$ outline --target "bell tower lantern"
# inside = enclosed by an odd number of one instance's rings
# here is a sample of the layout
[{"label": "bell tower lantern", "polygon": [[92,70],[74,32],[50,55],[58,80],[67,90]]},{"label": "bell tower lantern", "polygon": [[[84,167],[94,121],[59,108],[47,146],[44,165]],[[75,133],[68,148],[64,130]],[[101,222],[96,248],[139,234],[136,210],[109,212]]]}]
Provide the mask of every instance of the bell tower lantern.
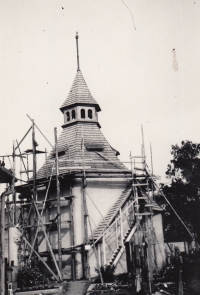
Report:
[{"label": "bell tower lantern", "polygon": [[63,104],[60,109],[64,116],[64,125],[62,125],[63,129],[69,125],[74,124],[79,122],[92,123],[96,123],[100,126],[98,122],[98,112],[101,110],[98,104],[91,94],[89,89],[80,70],[79,58],[78,39],[79,37],[77,32],[76,34],[76,38],[77,60],[77,72],[67,98]]}]

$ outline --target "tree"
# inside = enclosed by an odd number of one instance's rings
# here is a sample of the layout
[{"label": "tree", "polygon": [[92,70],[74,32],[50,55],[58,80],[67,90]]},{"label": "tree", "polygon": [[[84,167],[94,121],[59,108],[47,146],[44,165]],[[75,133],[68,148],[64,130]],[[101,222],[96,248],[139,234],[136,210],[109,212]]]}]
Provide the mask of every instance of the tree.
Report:
[{"label": "tree", "polygon": [[169,164],[167,170],[166,175],[171,178],[175,181],[180,180],[186,183],[189,183],[194,186],[198,191],[198,187],[200,190],[200,144],[195,144],[190,141],[182,141],[181,144],[181,148],[177,145],[172,145],[172,149],[171,153],[173,156],[173,160],[171,160],[171,164]]},{"label": "tree", "polygon": [[[197,234],[198,239],[200,236],[200,144],[196,144],[189,141],[182,141],[180,146],[176,145],[172,145],[171,153],[173,158],[167,168],[166,173],[167,177],[171,179],[171,184],[162,187],[163,191],[167,198],[174,208],[186,225],[191,232]],[[188,237],[186,231],[172,211],[169,205],[166,202],[166,210],[164,216],[164,224],[165,234],[166,240],[171,240],[178,239],[176,240],[184,239]]]}]

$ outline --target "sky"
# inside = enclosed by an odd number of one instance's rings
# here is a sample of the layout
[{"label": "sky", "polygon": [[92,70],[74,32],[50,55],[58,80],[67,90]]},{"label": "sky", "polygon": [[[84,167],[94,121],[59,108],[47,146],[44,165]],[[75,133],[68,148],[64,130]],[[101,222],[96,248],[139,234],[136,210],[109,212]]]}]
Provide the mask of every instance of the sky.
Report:
[{"label": "sky", "polygon": [[[61,132],[64,119],[59,109],[67,96],[77,70],[75,34],[79,32],[80,69],[93,96],[99,104],[102,110],[99,114],[99,120],[103,133],[111,145],[120,152],[120,160],[129,161],[130,150],[133,155],[141,155],[141,124],[143,128],[147,161],[150,167],[150,141],[152,146],[154,174],[161,176],[161,181],[166,181],[165,172],[171,157],[171,145],[180,144],[182,140],[189,140],[200,143],[200,35],[200,0],[85,0],[0,0],[0,155],[11,154],[13,141],[21,140],[31,125],[28,115],[32,118],[51,143],[54,144],[54,127],[58,127],[58,136]],[[36,140],[39,144],[38,148],[43,151],[46,146],[49,152],[52,148],[36,130]],[[21,151],[31,147],[31,134],[29,134],[21,146]],[[38,159],[38,169],[45,160],[42,154]],[[6,158],[6,167],[10,168],[10,164]]]}]

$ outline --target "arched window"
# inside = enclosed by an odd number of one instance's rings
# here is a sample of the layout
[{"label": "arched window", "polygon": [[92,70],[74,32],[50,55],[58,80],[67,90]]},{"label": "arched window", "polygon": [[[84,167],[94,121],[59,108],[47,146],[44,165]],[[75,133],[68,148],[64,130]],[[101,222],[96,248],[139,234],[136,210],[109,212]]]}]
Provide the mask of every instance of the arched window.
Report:
[{"label": "arched window", "polygon": [[90,109],[88,109],[88,118],[91,119],[93,118],[92,110]]},{"label": "arched window", "polygon": [[70,121],[70,114],[69,110],[66,114],[67,120],[68,121]]},{"label": "arched window", "polygon": [[85,120],[85,109],[81,109],[81,118],[84,118]]},{"label": "arched window", "polygon": [[72,110],[72,120],[75,120],[76,118],[76,114],[75,110]]}]

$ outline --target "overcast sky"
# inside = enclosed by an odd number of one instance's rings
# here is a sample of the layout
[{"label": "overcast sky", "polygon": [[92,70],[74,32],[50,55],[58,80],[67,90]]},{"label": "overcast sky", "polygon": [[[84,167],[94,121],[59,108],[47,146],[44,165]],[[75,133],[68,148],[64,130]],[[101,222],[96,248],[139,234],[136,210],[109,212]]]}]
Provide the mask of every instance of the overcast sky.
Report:
[{"label": "overcast sky", "polygon": [[[154,174],[164,177],[166,169],[171,157],[170,152],[172,144],[179,144],[183,140],[190,140],[200,143],[200,0],[90,0],[23,0],[0,0],[0,32],[1,36],[0,75],[0,100],[1,104],[0,139],[0,155],[12,152],[12,141],[21,139],[32,124],[26,114],[35,119],[36,123],[50,141],[54,144],[54,127],[58,127],[58,135],[62,132],[63,116],[59,109],[66,98],[76,73],[76,59],[75,32],[79,32],[80,67],[87,84],[93,96],[99,104],[102,110],[99,114],[99,121],[105,136],[112,146],[121,152],[120,159],[128,161],[130,150],[134,156],[140,154],[142,140],[141,135],[141,124],[144,128],[145,144],[148,164],[150,164],[149,146],[151,141],[153,152]],[[50,147],[37,132],[35,136],[41,150],[46,146],[50,152]],[[21,149],[31,148],[31,136],[24,143]],[[44,160],[44,156],[40,156],[38,167]],[[9,162],[5,163],[9,169]]]}]

